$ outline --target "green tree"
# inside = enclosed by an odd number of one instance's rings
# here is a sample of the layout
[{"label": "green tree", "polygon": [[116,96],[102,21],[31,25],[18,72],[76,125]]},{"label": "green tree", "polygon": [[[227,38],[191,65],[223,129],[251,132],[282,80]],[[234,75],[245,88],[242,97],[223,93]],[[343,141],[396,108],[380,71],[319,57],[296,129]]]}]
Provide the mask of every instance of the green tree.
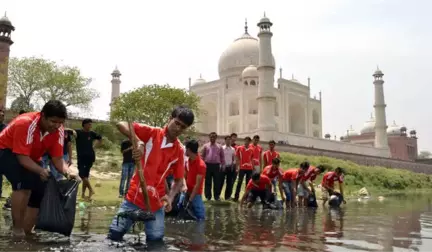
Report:
[{"label": "green tree", "polygon": [[423,159],[431,158],[432,157],[432,153],[429,151],[420,151],[419,156],[418,154],[418,158]]},{"label": "green tree", "polygon": [[199,104],[200,98],[193,93],[189,93],[185,90],[172,87],[166,84],[162,85],[152,84],[154,85],[145,85],[140,88],[124,93],[113,102],[110,116],[112,120],[117,121],[129,119],[147,124],[152,126],[163,127],[166,123],[171,114],[173,107],[180,105],[187,105],[194,111],[196,118],[200,113]]},{"label": "green tree", "polygon": [[11,110],[15,112],[18,112],[22,110],[29,112],[30,111],[34,111],[34,107],[32,106],[31,102],[24,97],[22,96],[20,96],[13,100],[13,101],[11,105]]},{"label": "green tree", "polygon": [[27,103],[27,107],[33,107],[30,105],[44,103],[51,99],[58,99],[65,103],[66,106],[71,106],[87,108],[91,101],[100,95],[93,89],[89,88],[89,84],[91,83],[91,79],[82,76],[78,68],[74,67],[58,65],[56,62],[42,58],[32,57],[26,58],[11,58],[9,64],[9,76],[8,81],[9,95],[16,98],[20,97],[21,101]]}]

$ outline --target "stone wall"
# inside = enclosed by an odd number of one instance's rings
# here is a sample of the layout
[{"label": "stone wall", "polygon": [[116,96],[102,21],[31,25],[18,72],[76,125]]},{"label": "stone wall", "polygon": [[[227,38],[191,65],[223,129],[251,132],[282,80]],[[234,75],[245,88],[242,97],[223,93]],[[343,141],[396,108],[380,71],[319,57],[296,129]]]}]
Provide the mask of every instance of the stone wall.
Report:
[{"label": "stone wall", "polygon": [[[280,152],[286,152],[304,155],[315,156],[325,156],[344,160],[348,160],[356,163],[361,165],[372,166],[381,166],[390,168],[394,168],[403,169],[415,172],[420,173],[432,174],[432,164],[423,163],[419,163],[394,159],[372,156],[356,154],[346,152],[304,147],[289,144],[287,145],[278,144],[276,149]],[[198,134],[197,137],[200,143],[202,144],[208,141],[208,136],[204,134]],[[218,140],[219,144],[224,142],[224,136],[219,136]],[[262,147],[266,149],[268,145],[264,142],[261,142]],[[241,144],[242,140],[238,141],[238,143]]]}]

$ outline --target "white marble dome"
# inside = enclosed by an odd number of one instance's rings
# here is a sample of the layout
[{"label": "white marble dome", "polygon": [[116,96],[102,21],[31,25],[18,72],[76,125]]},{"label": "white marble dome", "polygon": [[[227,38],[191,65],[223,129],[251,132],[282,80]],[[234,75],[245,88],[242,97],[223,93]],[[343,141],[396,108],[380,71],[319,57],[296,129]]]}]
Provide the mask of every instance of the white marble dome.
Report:
[{"label": "white marble dome", "polygon": [[[250,65],[258,66],[259,62],[259,43],[258,39],[251,36],[246,32],[244,35],[237,39],[224,51],[220,57],[218,65],[219,76],[221,79],[227,77],[236,76],[240,76],[243,70]],[[272,55],[272,61],[273,67],[275,64],[274,57]]]},{"label": "white marble dome", "polygon": [[206,80],[202,78],[201,74],[200,77],[194,81],[193,85],[198,85],[206,83]]},{"label": "white marble dome", "polygon": [[370,119],[364,123],[363,128],[361,130],[361,134],[374,133],[375,131],[375,118],[371,115]]},{"label": "white marble dome", "polygon": [[392,125],[390,125],[387,129],[387,134],[390,135],[400,135],[401,133],[401,126],[398,126],[395,121],[393,121]]},{"label": "white marble dome", "polygon": [[257,67],[253,65],[250,65],[244,69],[242,73],[242,78],[257,78],[258,76],[258,72]]},{"label": "white marble dome", "polygon": [[359,134],[358,132],[354,130],[352,126],[351,125],[349,130],[347,130],[347,134],[346,135],[347,137],[354,136],[358,136]]}]

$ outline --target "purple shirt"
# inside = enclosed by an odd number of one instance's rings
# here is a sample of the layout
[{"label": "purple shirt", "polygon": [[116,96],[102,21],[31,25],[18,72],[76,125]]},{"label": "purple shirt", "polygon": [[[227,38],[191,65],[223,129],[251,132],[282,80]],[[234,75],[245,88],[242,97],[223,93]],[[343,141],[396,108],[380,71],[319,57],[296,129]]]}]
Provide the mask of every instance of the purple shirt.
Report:
[{"label": "purple shirt", "polygon": [[203,147],[201,156],[206,163],[217,164],[225,165],[225,160],[224,153],[223,149],[221,145],[217,143],[213,144],[209,143],[206,143]]}]

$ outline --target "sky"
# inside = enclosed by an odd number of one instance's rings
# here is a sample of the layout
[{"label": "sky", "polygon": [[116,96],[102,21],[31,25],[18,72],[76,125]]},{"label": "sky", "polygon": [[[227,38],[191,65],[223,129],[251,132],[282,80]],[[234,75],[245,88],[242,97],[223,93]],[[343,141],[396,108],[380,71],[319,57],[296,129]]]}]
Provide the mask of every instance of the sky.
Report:
[{"label": "sky", "polygon": [[41,56],[60,63],[79,67],[84,76],[94,78],[90,86],[100,92],[100,97],[92,103],[92,110],[86,114],[99,119],[107,118],[111,93],[111,72],[117,65],[122,74],[121,92],[125,92],[146,84],[168,84],[180,88],[188,88],[188,78],[197,79],[200,74],[208,81],[218,79],[218,60],[223,51],[244,32],[244,19],[248,20],[250,34],[256,37],[258,30],[256,24],[265,12],[274,24],[272,46],[277,68],[282,67],[284,77],[289,79],[293,73],[295,78],[304,83],[310,76],[312,96],[322,90],[323,132],[340,137],[351,125],[358,132],[373,111],[374,88],[372,75],[378,66],[384,72],[387,121],[389,126],[395,121],[397,125],[417,130],[420,150],[432,150],[432,135],[429,131],[432,121],[432,117],[425,114],[426,102],[432,92],[432,65],[430,61],[432,57],[432,16],[428,12],[432,7],[432,1],[424,0],[403,1],[399,0],[306,0],[264,1],[246,0],[226,1],[170,0],[148,1],[130,0],[126,1],[98,0],[53,1],[45,0],[0,0],[0,12],[6,11],[16,29],[12,36],[14,43],[11,49],[11,57]]}]

